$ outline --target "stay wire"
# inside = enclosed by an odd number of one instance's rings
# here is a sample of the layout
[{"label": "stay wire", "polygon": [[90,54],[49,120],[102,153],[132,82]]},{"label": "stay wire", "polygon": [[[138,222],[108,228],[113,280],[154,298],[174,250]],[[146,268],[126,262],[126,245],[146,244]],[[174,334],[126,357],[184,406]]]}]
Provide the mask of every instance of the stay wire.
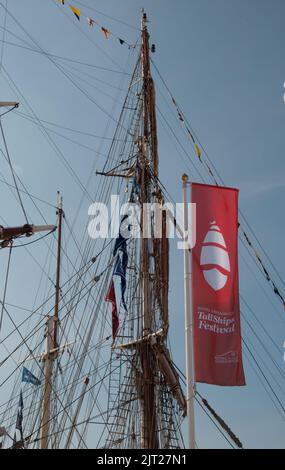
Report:
[{"label": "stay wire", "polygon": [[[6,11],[4,17],[3,28],[2,45],[1,49],[0,62],[0,74],[2,70],[2,65],[4,52],[4,48],[6,32],[7,14],[7,10]],[[5,3],[6,9],[8,9],[7,8],[8,0],[6,0],[6,5]]]},{"label": "stay wire", "polygon": [[[249,347],[244,339],[242,339],[242,341],[247,350],[264,379],[274,396],[279,405],[285,415],[285,408],[281,401],[280,400],[272,386],[267,378],[258,362],[251,351]],[[284,415],[283,418],[284,420]]]},{"label": "stay wire", "polygon": [[[25,40],[19,37],[13,33],[7,30],[7,32],[15,37],[21,41],[27,44],[26,46],[21,44],[17,44],[6,40],[4,41],[0,39],[0,43],[3,43],[7,45],[25,50],[39,54],[43,56],[47,56],[52,57],[56,59],[69,62],[87,67],[96,69],[101,70],[105,72],[125,75],[129,75],[129,73],[118,70],[112,69],[105,67],[100,66],[86,62],[79,61],[79,60],[67,57],[57,55],[41,50],[36,49],[31,47]],[[1,25],[0,29],[2,29]]]},{"label": "stay wire", "polygon": [[87,5],[80,1],[77,1],[77,4],[81,5],[86,8],[90,9],[90,11],[93,11],[105,17],[117,22],[126,26],[132,29],[137,31],[141,31],[140,28],[139,28],[124,21],[107,14],[100,11],[91,6]]},{"label": "stay wire", "polygon": [[[20,192],[27,195],[40,202],[41,202],[54,209],[56,209],[56,207],[55,205],[50,203],[50,202],[44,200],[32,194],[27,192],[27,191],[23,189],[19,189]],[[4,184],[10,187],[11,188],[16,189],[16,187],[7,182],[5,179],[0,179],[0,183]]]},{"label": "stay wire", "polygon": [[13,248],[17,248],[24,247],[31,245],[38,242],[38,241],[42,240],[55,232],[56,229],[52,229],[52,230],[48,232],[40,237],[36,239],[31,241],[32,242],[25,243],[18,245],[13,245]]},{"label": "stay wire", "polygon": [[[172,94],[169,88],[155,63],[150,59],[158,75],[165,87],[172,101],[176,108],[179,113],[179,119],[183,122],[195,137],[197,141],[201,147],[209,164],[200,159],[200,161],[206,168],[211,176],[214,180],[216,185],[218,185],[217,181],[216,181],[209,165],[214,169],[217,176],[223,185],[225,185],[224,181],[220,175],[217,169],[209,157],[205,149],[198,138],[195,132],[188,121],[185,116],[182,112]],[[247,221],[247,220],[240,210],[240,215],[244,220],[257,242],[258,243],[273,269],[283,285],[285,286],[285,282],[280,275],[277,269],[272,262],[264,249],[258,239],[253,230]],[[279,295],[279,292],[271,278],[272,286],[275,294]],[[262,268],[264,268],[262,261],[257,258],[261,264]],[[284,297],[282,297],[283,306],[285,307]],[[255,250],[254,251],[255,258],[257,257]],[[246,233],[245,235],[247,240]]]},{"label": "stay wire", "polygon": [[17,182],[14,171],[9,152],[7,144],[6,139],[3,128],[2,123],[1,116],[0,118],[0,126],[2,137],[4,144],[8,161],[12,175],[14,183],[17,193],[22,210],[27,224],[29,224],[29,223],[25,209],[22,201]]},{"label": "stay wire", "polygon": [[1,313],[0,322],[0,333],[1,333],[3,317],[5,305],[7,289],[8,284],[8,280],[9,276],[11,259],[12,253],[12,247],[13,245],[11,241],[8,258],[8,262],[5,280],[4,292],[3,296]]},{"label": "stay wire", "polygon": [[[0,5],[8,14],[14,21],[18,26],[29,38],[36,46],[55,66],[81,93],[99,109],[113,121],[117,123],[118,121],[100,105],[81,87],[77,84],[55,60],[43,50],[43,49],[31,35],[23,26],[11,12],[6,8],[6,10],[2,2],[0,2]],[[73,25],[75,23],[68,17],[72,21]],[[87,35],[88,39],[90,40],[89,36]],[[96,43],[94,44],[98,47]],[[6,73],[7,75],[7,70]]]}]

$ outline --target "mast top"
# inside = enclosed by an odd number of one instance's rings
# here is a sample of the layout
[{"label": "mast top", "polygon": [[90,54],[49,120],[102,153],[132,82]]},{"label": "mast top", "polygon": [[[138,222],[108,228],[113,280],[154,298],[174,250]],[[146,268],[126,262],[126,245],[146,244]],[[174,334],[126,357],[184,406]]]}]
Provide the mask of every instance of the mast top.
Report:
[{"label": "mast top", "polygon": [[147,15],[144,9],[145,8],[142,8],[141,13],[141,30],[147,29],[147,24],[148,20],[147,19]]},{"label": "mast top", "polygon": [[57,191],[57,208],[58,210],[62,210],[63,208],[63,199],[61,194],[60,191]]},{"label": "mast top", "polygon": [[187,174],[185,173],[184,173],[181,178],[183,183],[187,183],[189,180],[189,178]]}]

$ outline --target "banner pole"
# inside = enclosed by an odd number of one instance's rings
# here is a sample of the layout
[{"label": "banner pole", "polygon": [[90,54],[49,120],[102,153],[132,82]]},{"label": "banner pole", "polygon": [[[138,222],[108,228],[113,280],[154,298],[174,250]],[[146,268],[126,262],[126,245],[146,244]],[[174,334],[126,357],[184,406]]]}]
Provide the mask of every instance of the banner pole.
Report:
[{"label": "banner pole", "polygon": [[193,333],[192,310],[192,300],[191,296],[192,292],[191,280],[191,242],[190,235],[188,232],[188,215],[187,192],[187,186],[191,187],[187,176],[185,173],[182,177],[183,203],[184,211],[184,299],[185,321],[185,335],[186,357],[186,371],[187,391],[187,395],[186,399],[187,403],[188,433],[188,445],[189,449],[195,449],[195,427],[194,404],[195,385],[194,378]]}]

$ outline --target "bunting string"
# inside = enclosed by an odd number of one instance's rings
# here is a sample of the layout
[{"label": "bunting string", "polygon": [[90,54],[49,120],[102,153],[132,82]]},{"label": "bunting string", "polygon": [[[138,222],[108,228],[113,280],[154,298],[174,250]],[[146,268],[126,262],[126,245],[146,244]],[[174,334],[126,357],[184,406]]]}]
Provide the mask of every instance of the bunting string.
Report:
[{"label": "bunting string", "polygon": [[[129,49],[133,49],[136,48],[136,45],[130,43],[121,37],[120,37],[116,35],[108,28],[102,25],[93,18],[90,16],[86,16],[88,17],[85,17],[87,23],[90,28],[97,26],[106,39],[108,39],[112,37],[118,41],[120,45],[126,45]],[[65,0],[56,0],[63,6],[69,6],[70,9],[78,21],[81,21],[81,10],[74,5],[71,4]]]},{"label": "bunting string", "polygon": [[[214,182],[216,186],[220,186],[215,177],[210,165],[207,163],[206,159],[203,158],[202,149],[198,144],[194,137],[193,132],[183,112],[177,103],[155,64],[152,62],[167,91],[168,94],[176,110],[177,115],[180,122],[182,126],[186,132],[192,143],[196,154],[200,162],[206,169],[211,178]],[[266,268],[264,263],[259,254],[254,247],[249,237],[244,230],[242,232],[244,237],[247,243],[250,248],[252,254],[259,264],[266,279],[270,285],[274,293],[281,301],[281,302],[285,310],[285,298],[280,292]]]}]

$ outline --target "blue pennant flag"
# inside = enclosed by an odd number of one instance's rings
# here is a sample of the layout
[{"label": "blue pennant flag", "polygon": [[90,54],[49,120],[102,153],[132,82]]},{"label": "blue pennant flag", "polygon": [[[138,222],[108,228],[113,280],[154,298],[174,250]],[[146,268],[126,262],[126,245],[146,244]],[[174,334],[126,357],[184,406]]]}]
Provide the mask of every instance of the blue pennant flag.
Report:
[{"label": "blue pennant flag", "polygon": [[23,367],[22,376],[22,382],[30,383],[34,385],[39,386],[41,383],[41,381],[30,372],[27,368]]},{"label": "blue pennant flag", "polygon": [[126,271],[128,262],[127,243],[127,239],[123,235],[124,231],[129,230],[129,226],[127,224],[127,220],[128,218],[126,214],[121,220],[120,229],[118,236],[117,236],[113,252],[113,256],[117,256],[114,268],[113,275],[118,275],[121,279],[121,300],[124,307],[127,312],[127,308],[125,300],[126,282]]},{"label": "blue pennant flag", "polygon": [[24,406],[23,401],[22,390],[20,390],[20,394],[19,401],[17,417],[16,425],[16,429],[20,430],[22,434],[22,430],[23,412],[23,408]]},{"label": "blue pennant flag", "polygon": [[120,228],[118,236],[117,236],[113,252],[113,256],[115,256],[117,252],[118,251],[122,251],[125,255],[127,258],[127,247],[126,240],[127,240],[122,233],[129,230],[129,225],[126,225],[126,220],[128,217],[126,214],[122,219],[120,224]]},{"label": "blue pennant flag", "polygon": [[117,275],[120,276],[121,280],[121,300],[124,307],[127,312],[127,308],[125,300],[126,282],[126,265],[124,268],[124,265],[121,260],[120,256],[118,255],[116,260],[114,268],[113,275]]}]

